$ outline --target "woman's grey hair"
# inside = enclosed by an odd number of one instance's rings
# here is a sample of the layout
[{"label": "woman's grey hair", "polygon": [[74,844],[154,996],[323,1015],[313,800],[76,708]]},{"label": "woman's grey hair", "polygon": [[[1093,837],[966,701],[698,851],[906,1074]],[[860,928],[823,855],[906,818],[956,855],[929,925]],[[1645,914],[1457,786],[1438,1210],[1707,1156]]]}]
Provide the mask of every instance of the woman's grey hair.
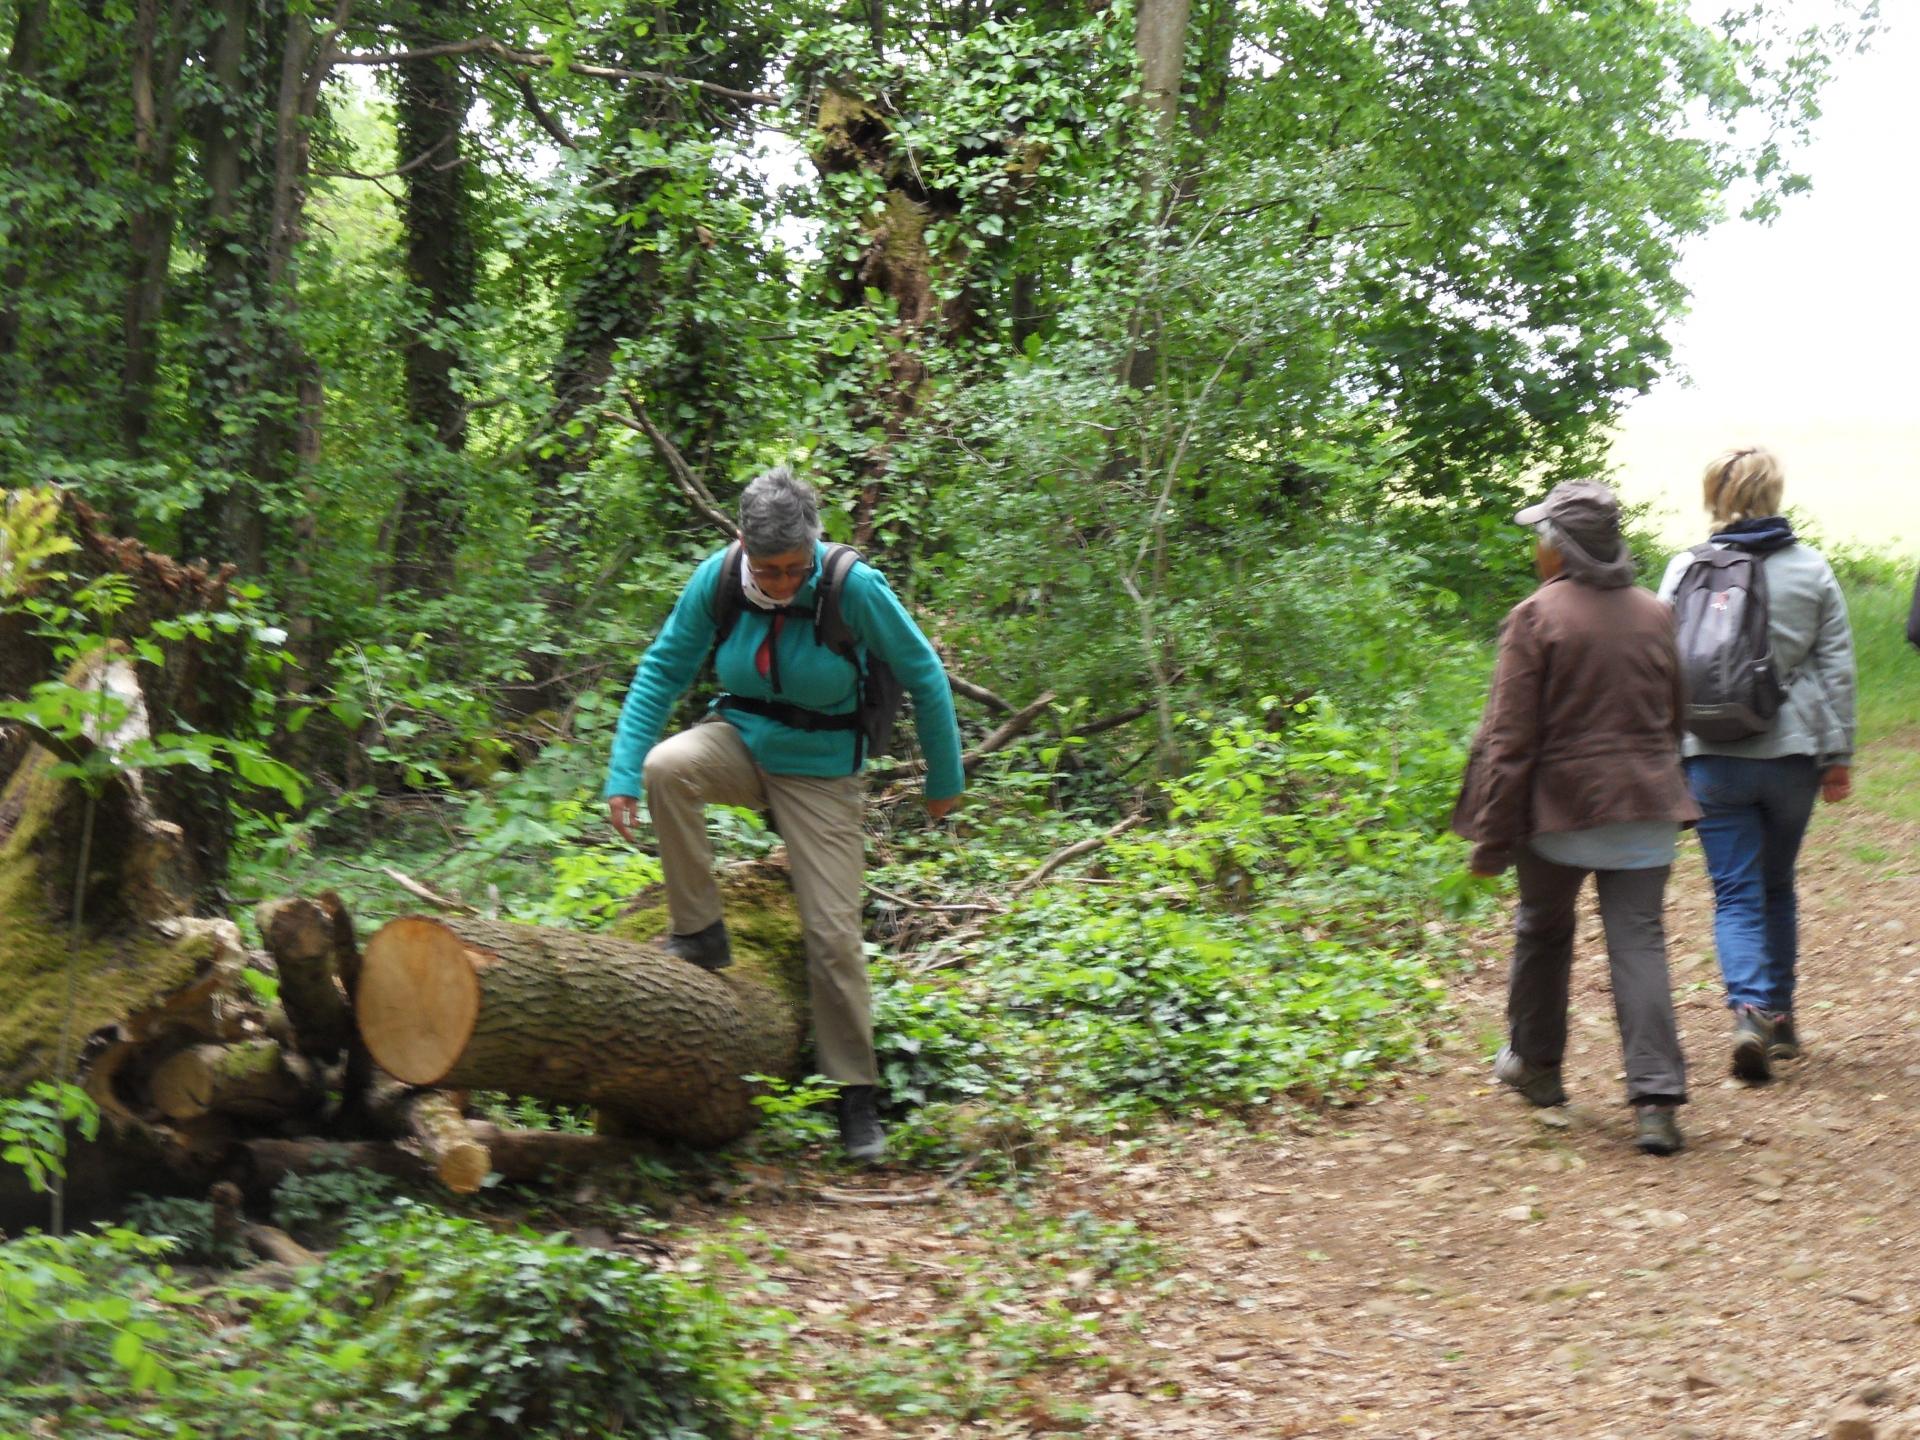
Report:
[{"label": "woman's grey hair", "polygon": [[739,513],[742,540],[748,556],[780,555],[801,548],[811,549],[821,534],[817,497],[811,486],[794,476],[789,467],[779,466],[754,477],[741,494]]}]

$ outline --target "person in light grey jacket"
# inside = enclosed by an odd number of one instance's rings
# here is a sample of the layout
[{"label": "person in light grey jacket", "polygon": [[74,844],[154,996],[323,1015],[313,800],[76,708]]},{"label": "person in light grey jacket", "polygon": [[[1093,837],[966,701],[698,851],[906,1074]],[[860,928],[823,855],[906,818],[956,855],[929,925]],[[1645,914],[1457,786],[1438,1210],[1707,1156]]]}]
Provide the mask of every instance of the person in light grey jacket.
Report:
[{"label": "person in light grey jacket", "polygon": [[[1855,729],[1855,661],[1846,603],[1832,568],[1819,552],[1799,541],[1780,509],[1785,483],[1778,458],[1762,447],[1747,447],[1718,456],[1704,471],[1703,493],[1713,523],[1712,546],[1742,548],[1762,558],[1767,590],[1770,642],[1787,695],[1769,730],[1748,739],[1708,743],[1690,734],[1682,741],[1687,781],[1704,814],[1697,829],[1714,888],[1716,950],[1734,1023],[1733,1074],[1754,1083],[1770,1078],[1772,1062],[1797,1057],[1802,1046],[1794,1016],[1799,948],[1795,866],[1817,795],[1835,804],[1849,796]],[[1671,601],[1693,557],[1685,551],[1670,562],[1659,595]]]}]

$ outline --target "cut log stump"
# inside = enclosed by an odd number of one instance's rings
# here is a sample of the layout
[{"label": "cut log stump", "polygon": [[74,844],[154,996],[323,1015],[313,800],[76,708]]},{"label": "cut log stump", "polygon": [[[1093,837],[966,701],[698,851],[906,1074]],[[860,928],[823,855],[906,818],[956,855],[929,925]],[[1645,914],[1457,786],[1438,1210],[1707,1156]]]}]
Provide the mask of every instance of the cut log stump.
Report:
[{"label": "cut log stump", "polygon": [[610,936],[452,916],[405,916],[388,923],[365,944],[355,1009],[360,1032],[373,1060],[406,1084],[508,1092],[597,1107],[611,1130],[701,1145],[719,1145],[747,1131],[757,1118],[749,1075],[791,1076],[797,1070],[806,1023],[803,950],[784,885],[757,876],[731,883],[727,914],[736,936],[734,968],[715,974],[680,961],[652,944]]}]

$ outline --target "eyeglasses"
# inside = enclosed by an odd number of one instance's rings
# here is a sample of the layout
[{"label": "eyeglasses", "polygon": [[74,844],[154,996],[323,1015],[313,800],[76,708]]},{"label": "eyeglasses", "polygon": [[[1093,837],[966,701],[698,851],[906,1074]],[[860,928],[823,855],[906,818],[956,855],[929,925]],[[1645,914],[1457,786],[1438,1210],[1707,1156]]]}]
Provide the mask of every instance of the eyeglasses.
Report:
[{"label": "eyeglasses", "polygon": [[778,566],[762,566],[748,561],[748,569],[756,581],[762,584],[796,581],[803,581],[812,573],[814,566],[812,560],[800,565]]}]

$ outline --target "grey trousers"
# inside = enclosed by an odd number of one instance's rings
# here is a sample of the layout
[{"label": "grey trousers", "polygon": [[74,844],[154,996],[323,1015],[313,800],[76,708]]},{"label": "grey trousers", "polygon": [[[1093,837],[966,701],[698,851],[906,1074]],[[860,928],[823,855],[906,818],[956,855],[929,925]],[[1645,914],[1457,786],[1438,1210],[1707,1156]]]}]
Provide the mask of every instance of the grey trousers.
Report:
[{"label": "grey trousers", "polygon": [[871,989],[863,947],[864,782],[856,775],[822,778],[771,774],[758,767],[736,730],[722,720],[699,724],[654,746],[643,765],[644,788],[660,852],[673,932],[690,935],[724,917],[704,815],[708,803],[770,810],[787,847],[791,879],[803,931],[819,1073],[844,1085],[877,1083],[871,1028]]},{"label": "grey trousers", "polygon": [[1536,1065],[1559,1066],[1566,1047],[1577,895],[1588,873],[1594,873],[1607,945],[1616,1018],[1621,1037],[1629,1103],[1656,1097],[1677,1102],[1685,1100],[1685,1067],[1674,1014],[1663,925],[1663,904],[1670,868],[1594,872],[1558,865],[1524,849],[1517,862],[1520,895],[1508,998],[1509,1043],[1519,1058]]}]

